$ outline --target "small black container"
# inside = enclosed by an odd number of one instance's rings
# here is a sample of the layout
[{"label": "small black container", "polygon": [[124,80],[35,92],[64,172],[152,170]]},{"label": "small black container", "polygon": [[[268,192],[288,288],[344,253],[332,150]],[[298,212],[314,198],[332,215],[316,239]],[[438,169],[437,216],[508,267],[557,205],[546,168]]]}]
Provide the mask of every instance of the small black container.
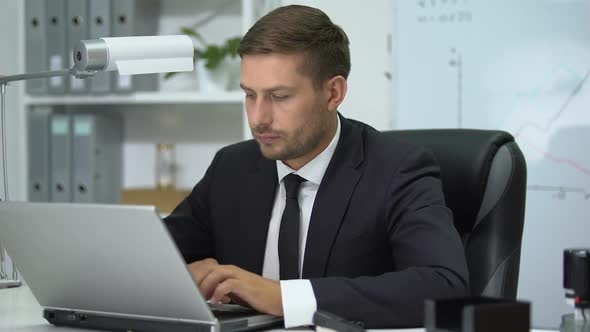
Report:
[{"label": "small black container", "polygon": [[434,300],[427,300],[425,303],[425,314],[424,323],[426,332],[530,332],[530,303],[503,299],[480,297],[466,297],[464,298],[458,298]]}]

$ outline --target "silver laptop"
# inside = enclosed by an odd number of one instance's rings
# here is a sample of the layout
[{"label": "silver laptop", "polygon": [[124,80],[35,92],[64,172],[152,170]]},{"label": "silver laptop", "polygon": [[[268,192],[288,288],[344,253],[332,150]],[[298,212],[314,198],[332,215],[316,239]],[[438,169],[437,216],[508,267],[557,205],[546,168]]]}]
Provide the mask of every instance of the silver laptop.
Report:
[{"label": "silver laptop", "polygon": [[201,294],[164,224],[153,207],[77,204],[0,202],[0,240],[5,246],[38,301],[44,309],[43,316],[53,325],[113,330],[138,331],[231,331],[265,328],[280,324],[283,318],[256,313],[247,308],[221,307],[222,317],[217,317]]}]

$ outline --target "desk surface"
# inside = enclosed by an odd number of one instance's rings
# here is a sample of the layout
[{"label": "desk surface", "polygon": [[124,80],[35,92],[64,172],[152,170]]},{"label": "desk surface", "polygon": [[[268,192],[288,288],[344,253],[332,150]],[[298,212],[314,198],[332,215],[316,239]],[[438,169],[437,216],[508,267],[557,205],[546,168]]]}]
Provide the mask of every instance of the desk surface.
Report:
[{"label": "desk surface", "polygon": [[[42,316],[42,309],[27,286],[9,289],[0,289],[0,331],[29,332],[88,332],[93,330],[66,328],[61,328],[50,325]],[[423,332],[425,329],[399,329],[397,330],[375,330],[381,332],[393,331],[400,332]],[[301,331],[310,331],[310,329],[301,329]],[[541,332],[541,330],[531,330],[534,332]],[[289,332],[298,330],[290,329]],[[273,330],[276,331],[287,331],[285,330]]]}]

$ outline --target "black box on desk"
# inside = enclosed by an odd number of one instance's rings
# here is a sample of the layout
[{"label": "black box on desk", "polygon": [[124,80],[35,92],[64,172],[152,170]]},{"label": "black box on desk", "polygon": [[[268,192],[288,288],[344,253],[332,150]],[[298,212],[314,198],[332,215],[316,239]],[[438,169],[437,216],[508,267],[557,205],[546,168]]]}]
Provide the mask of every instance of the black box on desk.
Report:
[{"label": "black box on desk", "polygon": [[425,303],[424,325],[427,332],[530,332],[530,303],[503,299],[480,297],[466,297],[464,298],[458,298],[434,300],[427,300]]}]

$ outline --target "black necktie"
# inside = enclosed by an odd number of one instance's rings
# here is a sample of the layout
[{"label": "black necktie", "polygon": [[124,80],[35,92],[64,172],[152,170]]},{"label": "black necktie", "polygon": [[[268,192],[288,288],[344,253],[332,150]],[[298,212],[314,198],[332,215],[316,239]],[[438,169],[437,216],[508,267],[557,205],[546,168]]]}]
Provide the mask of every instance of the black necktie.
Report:
[{"label": "black necktie", "polygon": [[280,272],[280,280],[299,279],[299,244],[300,222],[300,210],[298,200],[298,191],[300,184],[306,180],[295,174],[289,174],[283,178],[286,194],[286,202],[284,211],[281,220],[278,243],[278,249]]}]

